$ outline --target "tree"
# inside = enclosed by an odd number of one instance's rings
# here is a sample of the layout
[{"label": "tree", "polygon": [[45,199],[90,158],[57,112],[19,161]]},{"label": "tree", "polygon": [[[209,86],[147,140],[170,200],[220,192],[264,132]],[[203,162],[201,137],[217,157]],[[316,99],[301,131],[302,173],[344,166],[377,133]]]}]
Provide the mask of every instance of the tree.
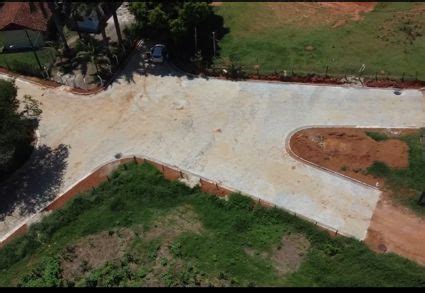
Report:
[{"label": "tree", "polygon": [[61,8],[57,2],[50,2],[49,0],[48,5],[49,9],[51,10],[56,29],[64,45],[65,52],[69,52],[70,48],[69,47],[65,36],[63,32],[63,25],[61,24],[60,17],[63,18],[64,16],[65,15],[61,13]]},{"label": "tree", "polygon": [[193,44],[193,35],[195,27],[201,28],[199,34],[200,38],[205,38],[211,34],[205,32],[209,18],[214,13],[207,2],[182,2],[174,1],[172,2],[133,2],[130,6],[130,10],[133,14],[137,22],[136,28],[142,33],[147,34],[158,39],[158,35],[169,41],[178,49],[186,48],[192,50],[181,50],[186,51],[190,54],[196,53]]},{"label": "tree", "polygon": [[39,103],[29,96],[25,97],[23,103],[23,111],[19,111],[20,102],[17,98],[17,89],[13,81],[0,80],[0,178],[4,177],[14,168],[17,163],[20,163],[28,157],[32,149],[31,145],[32,135],[32,131],[35,125],[34,120],[37,120],[41,114],[41,110],[39,107]]}]

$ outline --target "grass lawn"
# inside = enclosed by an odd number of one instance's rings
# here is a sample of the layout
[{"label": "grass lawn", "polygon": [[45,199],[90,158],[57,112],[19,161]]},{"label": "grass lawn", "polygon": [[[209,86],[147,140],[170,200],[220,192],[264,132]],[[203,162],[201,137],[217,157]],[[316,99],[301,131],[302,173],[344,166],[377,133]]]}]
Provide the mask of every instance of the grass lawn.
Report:
[{"label": "grass lawn", "polygon": [[368,170],[369,173],[384,178],[389,187],[393,192],[396,200],[409,207],[420,215],[425,216],[425,208],[417,204],[420,192],[425,191],[425,146],[422,145],[420,139],[421,132],[425,132],[425,128],[416,133],[399,137],[402,141],[406,142],[409,148],[409,167],[405,169],[393,169],[381,162],[375,162]]},{"label": "grass lawn", "polygon": [[[39,67],[34,55],[33,51],[26,51],[28,52],[6,53],[0,53],[0,67],[8,68],[7,63],[13,71],[19,72],[18,68],[22,68],[28,70],[39,71]],[[54,49],[49,47],[45,47],[37,51],[38,57],[42,66],[47,65],[52,62],[55,53]]]},{"label": "grass lawn", "polygon": [[[260,64],[260,74],[286,70],[290,74],[292,67],[296,74],[316,73],[324,75],[326,66],[330,66],[327,74],[340,76],[357,74],[361,66],[365,64],[364,75],[383,77],[387,76],[400,78],[405,72],[405,78],[414,78],[417,71],[418,79],[425,80],[425,29],[424,4],[403,2],[387,3],[378,3],[373,10],[362,15],[362,20],[354,21],[351,16],[329,16],[329,10],[318,8],[314,13],[307,11],[307,5],[316,5],[318,4],[274,3],[258,2],[254,3],[222,2],[224,4],[214,7],[215,11],[224,18],[224,26],[230,30],[219,43],[221,57],[236,56],[247,71],[254,72],[254,64]],[[335,26],[336,22],[348,20],[345,24]]]},{"label": "grass lawn", "polygon": [[165,180],[157,170],[148,164],[137,165],[133,163],[122,167],[105,183],[94,191],[82,194],[66,205],[64,209],[56,211],[31,228],[27,235],[14,241],[0,251],[0,286],[139,286],[143,285],[182,286],[360,286],[425,286],[425,269],[407,260],[392,254],[375,254],[358,241],[344,237],[333,238],[313,225],[277,209],[267,209],[257,206],[249,199],[240,195],[232,195],[228,201],[200,192],[198,188],[192,189],[179,183]]}]

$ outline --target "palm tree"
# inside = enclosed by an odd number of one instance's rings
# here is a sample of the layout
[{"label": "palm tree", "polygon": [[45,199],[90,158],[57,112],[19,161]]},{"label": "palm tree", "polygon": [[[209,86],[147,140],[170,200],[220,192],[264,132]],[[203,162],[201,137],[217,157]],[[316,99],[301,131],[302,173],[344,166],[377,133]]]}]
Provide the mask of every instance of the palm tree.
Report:
[{"label": "palm tree", "polygon": [[79,64],[83,62],[86,63],[90,62],[94,65],[96,69],[96,73],[99,75],[101,65],[110,64],[110,60],[106,55],[106,50],[104,46],[100,44],[97,40],[90,36],[84,41],[79,41],[78,47],[80,47],[80,50],[72,60],[73,64]]}]

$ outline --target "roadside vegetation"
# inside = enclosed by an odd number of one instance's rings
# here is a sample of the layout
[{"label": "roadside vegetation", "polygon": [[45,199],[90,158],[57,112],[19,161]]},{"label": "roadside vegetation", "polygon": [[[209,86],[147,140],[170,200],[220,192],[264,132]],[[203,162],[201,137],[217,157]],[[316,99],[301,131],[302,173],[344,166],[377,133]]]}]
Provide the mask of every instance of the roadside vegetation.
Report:
[{"label": "roadside vegetation", "polygon": [[224,2],[214,8],[215,12],[223,17],[225,26],[229,31],[219,43],[221,58],[238,58],[245,71],[253,73],[269,74],[286,71],[289,76],[293,72],[301,75],[314,74],[344,77],[344,75],[358,75],[360,71],[362,76],[385,78],[383,77],[425,80],[425,33],[424,4],[407,2],[377,3],[373,10],[362,14],[360,20],[353,20],[353,15],[338,16],[338,12],[321,9],[318,4],[298,3],[278,3],[256,2],[252,3]]},{"label": "roadside vegetation", "polygon": [[277,209],[268,209],[258,206],[250,199],[238,194],[231,195],[227,201],[201,192],[196,188],[192,189],[180,183],[167,181],[155,168],[147,164],[131,164],[122,166],[111,176],[111,180],[92,191],[79,195],[63,208],[47,216],[39,223],[33,225],[25,236],[17,239],[0,250],[0,286],[242,286],[423,286],[425,282],[425,268],[393,254],[375,254],[359,241],[343,237],[333,237],[309,223]]}]

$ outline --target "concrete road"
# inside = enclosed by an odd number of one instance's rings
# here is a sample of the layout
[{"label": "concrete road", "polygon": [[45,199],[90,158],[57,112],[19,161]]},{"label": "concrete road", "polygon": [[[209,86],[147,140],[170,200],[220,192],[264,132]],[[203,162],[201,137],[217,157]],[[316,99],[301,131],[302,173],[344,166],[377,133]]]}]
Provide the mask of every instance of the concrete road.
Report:
[{"label": "concrete road", "polygon": [[[67,157],[59,189],[63,191],[96,167],[113,159],[115,154],[148,156],[218,182],[247,194],[260,198],[357,239],[364,239],[380,192],[376,190],[302,163],[289,156],[285,148],[285,142],[292,131],[299,128],[316,125],[322,126],[326,125],[372,127],[425,127],[425,96],[418,90],[404,90],[401,95],[395,95],[391,89],[371,89],[347,87],[257,82],[238,82],[210,79],[190,78],[169,72],[166,67],[158,67],[145,77],[140,68],[140,58],[136,55],[122,76],[107,90],[94,96],[79,96],[68,93],[64,88],[46,89],[18,80],[19,96],[30,94],[42,102],[43,113],[39,129],[41,146],[45,145],[53,150],[67,145]],[[10,221],[17,221],[16,211],[14,216],[5,219],[0,226],[0,236],[10,231]]]}]

